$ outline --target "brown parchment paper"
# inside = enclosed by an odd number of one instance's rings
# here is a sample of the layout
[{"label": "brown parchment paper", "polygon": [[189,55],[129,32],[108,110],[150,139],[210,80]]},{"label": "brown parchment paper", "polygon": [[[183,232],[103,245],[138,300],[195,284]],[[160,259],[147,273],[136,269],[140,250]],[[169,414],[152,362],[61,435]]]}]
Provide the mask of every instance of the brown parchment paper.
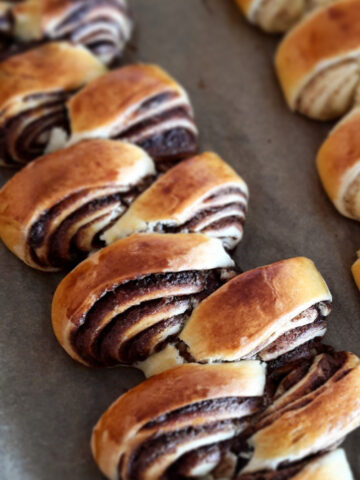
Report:
[{"label": "brown parchment paper", "polygon": [[[127,54],[127,61],[138,60],[158,63],[170,72],[186,87],[192,98],[201,135],[202,149],[214,149],[246,179],[251,191],[250,208],[244,240],[237,251],[237,260],[244,270],[295,255],[305,255],[314,260],[327,281],[334,296],[334,309],[329,319],[328,342],[340,349],[348,349],[360,355],[360,296],[350,275],[350,266],[360,245],[359,225],[340,216],[334,209],[321,189],[314,165],[316,151],[331,125],[307,120],[288,111],[281,96],[272,67],[272,58],[278,40],[262,33],[245,23],[232,0],[130,0],[137,25],[136,34]],[[61,276],[33,271],[0,246],[0,480],[98,480],[102,478],[90,455],[89,440],[92,427],[104,410],[122,393],[142,380],[142,374],[132,369],[91,370],[77,364],[66,355],[55,340],[50,323],[50,307],[52,295]],[[360,479],[360,430],[349,437],[345,445],[356,479]],[[0,185],[12,176],[12,171],[0,170]]]}]

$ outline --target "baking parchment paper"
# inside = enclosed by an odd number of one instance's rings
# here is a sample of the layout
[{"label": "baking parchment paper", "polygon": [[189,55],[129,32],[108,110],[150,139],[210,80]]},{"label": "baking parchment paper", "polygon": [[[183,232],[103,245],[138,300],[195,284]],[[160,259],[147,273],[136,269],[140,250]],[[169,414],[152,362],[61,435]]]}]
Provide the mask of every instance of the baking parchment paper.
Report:
[{"label": "baking parchment paper", "polygon": [[[340,216],[334,209],[321,189],[314,165],[315,153],[332,125],[319,123],[291,114],[285,105],[272,69],[272,60],[278,39],[261,33],[243,20],[232,0],[130,0],[137,26],[135,37],[126,54],[126,61],[140,60],[160,64],[185,86],[192,98],[201,135],[201,149],[214,149],[248,181],[251,193],[250,206],[245,237],[236,254],[237,260],[244,270],[296,255],[304,255],[313,259],[327,281],[334,296],[334,308],[329,320],[327,341],[339,349],[347,349],[360,355],[360,296],[350,274],[350,267],[360,246],[359,225]],[[55,340],[50,323],[50,308],[52,295],[62,275],[37,272],[23,265],[0,244],[0,480],[100,480],[102,476],[91,458],[89,442],[92,427],[103,412],[119,395],[142,380],[142,374],[132,369],[91,370],[79,365],[68,357]],[[356,479],[360,479],[360,431],[350,435],[345,445]],[[0,170],[0,185],[13,175],[12,171]]]}]

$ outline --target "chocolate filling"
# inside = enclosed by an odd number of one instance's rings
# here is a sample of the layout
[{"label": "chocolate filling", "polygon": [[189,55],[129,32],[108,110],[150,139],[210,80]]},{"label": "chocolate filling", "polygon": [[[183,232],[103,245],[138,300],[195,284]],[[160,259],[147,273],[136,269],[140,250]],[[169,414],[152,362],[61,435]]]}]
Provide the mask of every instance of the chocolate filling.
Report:
[{"label": "chocolate filling", "polygon": [[[99,299],[81,320],[81,324],[74,330],[71,339],[74,348],[83,359],[91,365],[108,366],[119,364],[126,364],[131,365],[139,361],[145,360],[152,353],[161,349],[182,329],[184,322],[189,316],[195,305],[204,298],[209,295],[223,283],[222,277],[223,269],[216,269],[208,271],[194,271],[154,274],[116,286]],[[167,290],[177,286],[176,295],[166,294]],[[124,304],[126,309],[120,314],[112,313]],[[142,297],[149,295],[151,299],[141,301]],[[141,331],[131,332],[139,326]],[[150,319],[153,315],[157,316],[155,321]],[[141,322],[145,322],[142,330]],[[183,287],[184,293],[180,293]]]},{"label": "chocolate filling", "polygon": [[[99,230],[94,229],[94,236],[91,243],[91,249],[101,248],[105,244],[99,239],[104,231],[112,226],[115,221],[120,217],[133,201],[152,181],[153,177],[147,176],[135,186],[130,186],[128,190],[96,198],[78,207],[76,203],[92,193],[89,189],[82,190],[67,197],[42,214],[38,220],[31,227],[28,238],[28,243],[32,260],[42,267],[51,266],[55,268],[70,268],[87,256],[90,251],[79,248],[76,242],[77,231],[70,239],[68,233],[72,227],[81,222],[82,229],[92,225],[94,220],[86,222],[87,217],[93,218],[98,210],[100,220],[102,216],[102,208],[109,206],[114,215],[110,215],[107,224]],[[68,216],[52,232],[52,223],[67,209],[71,210]],[[47,249],[46,260],[40,259],[36,251],[45,245]],[[76,210],[71,212],[72,204]]]}]

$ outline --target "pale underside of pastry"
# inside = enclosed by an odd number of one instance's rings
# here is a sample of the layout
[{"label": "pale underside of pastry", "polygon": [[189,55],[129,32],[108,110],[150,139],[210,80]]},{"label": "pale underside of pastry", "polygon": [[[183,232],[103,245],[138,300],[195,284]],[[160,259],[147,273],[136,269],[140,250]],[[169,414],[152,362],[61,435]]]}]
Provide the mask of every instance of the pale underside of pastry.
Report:
[{"label": "pale underside of pastry", "polygon": [[36,159],[15,175],[0,191],[0,236],[9,249],[29,266],[46,271],[51,271],[70,267],[104,245],[99,236],[108,228],[125,212],[131,203],[147,186],[154,179],[155,169],[152,159],[142,150],[131,144],[106,140],[88,140],[63,150]]},{"label": "pale underside of pastry", "polygon": [[226,249],[233,250],[242,238],[248,198],[248,188],[240,176],[217,155],[211,152],[207,152],[183,161],[171,169],[162,176],[134,202],[130,208],[102,237],[106,244],[112,243],[116,240],[134,233],[202,233],[211,237],[218,238],[222,241]]}]

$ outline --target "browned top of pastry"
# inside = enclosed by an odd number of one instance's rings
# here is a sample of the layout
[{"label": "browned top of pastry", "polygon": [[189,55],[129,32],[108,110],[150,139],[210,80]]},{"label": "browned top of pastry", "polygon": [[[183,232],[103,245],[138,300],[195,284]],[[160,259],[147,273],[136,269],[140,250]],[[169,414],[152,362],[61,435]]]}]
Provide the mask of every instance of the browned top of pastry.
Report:
[{"label": "browned top of pastry", "polygon": [[55,331],[62,330],[62,325],[68,321],[77,321],[103,293],[128,280],[159,272],[173,272],[193,270],[201,270],[233,266],[233,262],[224,250],[220,241],[211,239],[201,234],[178,234],[170,235],[154,234],[142,235],[137,234],[118,241],[112,245],[99,251],[83,262],[65,277],[56,290],[53,303],[53,323]]},{"label": "browned top of pastry", "polygon": [[166,91],[175,91],[183,95],[183,91],[176,81],[158,66],[149,64],[136,64],[117,69],[92,82],[83,89],[68,102],[73,133],[79,133],[107,127],[110,124],[127,113],[126,121],[127,123],[136,112],[136,107],[144,99]]},{"label": "browned top of pastry", "polygon": [[283,462],[300,460],[305,457],[331,447],[353,430],[360,425],[360,363],[359,358],[352,354],[346,353],[346,362],[337,378],[326,383],[325,388],[319,388],[316,395],[312,397],[310,401],[300,401],[293,408],[285,409],[279,418],[275,418],[269,425],[259,431],[250,439],[250,443],[254,448],[254,455],[245,470],[250,472],[268,468],[275,469]]},{"label": "browned top of pastry", "polygon": [[337,199],[344,181],[344,176],[355,164],[360,163],[360,139],[359,135],[360,127],[360,108],[356,108],[341,121],[330,134],[322,146],[317,157],[317,164],[319,172],[325,188],[329,196],[333,201]]},{"label": "browned top of pastry", "polygon": [[24,98],[30,103],[32,93],[36,94],[62,90],[70,91],[75,90],[84,84],[102,74],[107,70],[88,50],[81,46],[74,46],[64,42],[46,44],[22,54],[16,55],[0,63],[0,119],[10,115],[21,108],[21,104]]},{"label": "browned top of pastry", "polygon": [[64,199],[69,195],[79,191],[97,187],[123,185],[127,186],[140,177],[144,170],[151,169],[152,161],[142,149],[127,143],[108,140],[88,140],[76,145],[41,157],[29,164],[10,179],[6,185],[0,190],[0,235],[2,225],[8,220],[26,226],[32,219]]},{"label": "browned top of pastry", "polygon": [[268,338],[298,314],[320,301],[331,300],[331,295],[325,282],[311,260],[301,257],[285,260],[251,270],[240,275],[231,280],[202,302],[194,311],[181,334],[180,338],[189,346],[189,350],[196,360],[235,360],[247,355],[264,340]]},{"label": "browned top of pastry", "polygon": [[103,472],[110,477],[119,460],[121,453],[143,425],[160,416],[183,407],[206,400],[230,397],[249,397],[262,395],[264,386],[264,368],[259,362],[242,362],[238,364],[218,365],[205,365],[189,364],[177,367],[147,380],[123,395],[115,401],[100,419],[94,429],[92,439],[92,448],[94,456]]},{"label": "browned top of pastry", "polygon": [[324,66],[328,63],[348,55],[359,51],[360,47],[360,0],[341,0],[332,5],[316,11],[294,27],[281,43],[276,56],[276,66],[289,103],[292,103],[294,95],[307,79],[322,62]]},{"label": "browned top of pastry", "polygon": [[251,8],[254,3],[254,0],[236,0],[236,2],[241,9],[246,15]]}]

